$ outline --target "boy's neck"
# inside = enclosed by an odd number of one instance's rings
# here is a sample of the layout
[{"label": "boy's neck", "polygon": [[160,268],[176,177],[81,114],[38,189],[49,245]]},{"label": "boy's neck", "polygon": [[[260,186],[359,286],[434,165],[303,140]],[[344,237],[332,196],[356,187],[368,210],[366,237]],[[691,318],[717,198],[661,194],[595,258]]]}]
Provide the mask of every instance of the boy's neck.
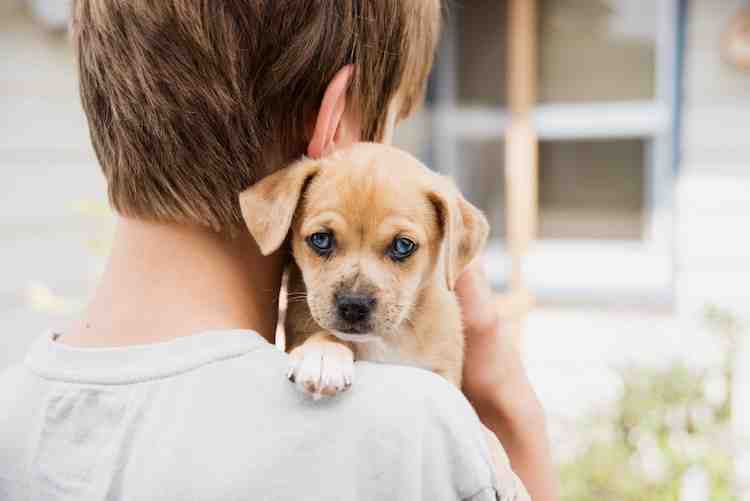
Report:
[{"label": "boy's neck", "polygon": [[284,260],[278,255],[263,257],[251,237],[242,235],[232,239],[205,228],[154,223],[120,217],[110,257],[100,284],[83,314],[61,338],[64,343],[77,346],[119,346],[160,342],[213,329],[253,329],[272,342],[277,318],[277,302]]}]

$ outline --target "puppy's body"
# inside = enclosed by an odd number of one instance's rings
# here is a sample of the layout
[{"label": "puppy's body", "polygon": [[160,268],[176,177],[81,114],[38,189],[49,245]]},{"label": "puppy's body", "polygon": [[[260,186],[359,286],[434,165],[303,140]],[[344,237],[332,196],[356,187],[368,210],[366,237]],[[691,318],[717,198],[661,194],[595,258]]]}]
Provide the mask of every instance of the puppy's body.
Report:
[{"label": "puppy's body", "polygon": [[450,181],[433,173],[408,154],[384,145],[361,143],[321,161],[304,160],[259,182],[241,196],[242,209],[250,230],[264,253],[274,252],[290,233],[293,258],[289,276],[286,333],[291,364],[289,376],[302,388],[314,394],[333,394],[351,386],[354,359],[409,364],[434,371],[460,387],[463,355],[463,340],[459,307],[452,289],[458,274],[481,249],[489,227],[480,212],[465,201]]}]

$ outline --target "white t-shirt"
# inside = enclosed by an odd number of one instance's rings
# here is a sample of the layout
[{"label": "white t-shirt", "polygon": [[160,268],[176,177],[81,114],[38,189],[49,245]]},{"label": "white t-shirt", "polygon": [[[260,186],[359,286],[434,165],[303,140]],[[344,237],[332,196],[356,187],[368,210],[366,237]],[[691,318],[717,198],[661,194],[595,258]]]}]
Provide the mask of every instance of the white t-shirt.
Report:
[{"label": "white t-shirt", "polygon": [[413,368],[357,362],[355,387],[343,394],[314,402],[286,380],[287,356],[252,331],[218,331],[194,335],[159,344],[116,348],[74,348],[55,341],[53,334],[37,340],[24,363],[0,373],[0,501],[112,500],[145,501],[298,500],[478,500],[515,499],[522,487],[516,481],[498,487],[477,416],[459,391],[433,373]]}]

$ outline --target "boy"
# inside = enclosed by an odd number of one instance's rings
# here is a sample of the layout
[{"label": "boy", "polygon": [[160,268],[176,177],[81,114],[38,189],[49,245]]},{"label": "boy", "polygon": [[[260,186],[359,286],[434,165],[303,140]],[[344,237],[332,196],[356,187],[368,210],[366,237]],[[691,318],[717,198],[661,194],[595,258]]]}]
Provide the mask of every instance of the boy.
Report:
[{"label": "boy", "polygon": [[[285,252],[264,258],[243,226],[236,195],[260,178],[303,154],[316,158],[359,140],[389,141],[396,123],[420,103],[438,35],[438,0],[271,1],[267,0],[78,0],[73,2],[73,37],[78,57],[81,96],[95,149],[108,185],[110,202],[120,219],[108,266],[88,307],[68,329],[41,337],[23,363],[0,376],[0,499],[216,500],[221,499],[494,499],[524,495],[492,433],[487,438],[466,400],[437,376],[413,368],[358,365],[356,390],[340,398],[311,403],[284,379],[285,355],[272,346]],[[515,468],[537,500],[555,497],[541,411],[515,353],[497,333],[497,319],[480,272],[472,269],[459,283],[468,339],[465,392],[486,424],[504,440]]]}]

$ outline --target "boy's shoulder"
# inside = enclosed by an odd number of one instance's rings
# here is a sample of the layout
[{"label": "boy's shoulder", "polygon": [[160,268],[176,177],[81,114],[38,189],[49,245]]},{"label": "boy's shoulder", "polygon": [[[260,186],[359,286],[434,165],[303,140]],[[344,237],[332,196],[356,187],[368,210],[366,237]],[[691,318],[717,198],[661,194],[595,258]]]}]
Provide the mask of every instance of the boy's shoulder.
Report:
[{"label": "boy's shoulder", "polygon": [[[448,440],[480,452],[484,449],[481,425],[477,415],[461,391],[445,379],[430,371],[415,367],[359,361],[355,363],[354,381],[351,389],[338,395],[317,400],[302,392],[286,378],[289,362],[287,354],[270,346],[220,365],[201,374],[197,371],[192,388],[203,385],[205,393],[214,393],[219,386],[246,387],[247,401],[239,406],[246,406],[249,412],[253,412],[258,399],[270,405],[274,412],[296,416],[302,421],[319,421],[320,426],[344,422],[357,423],[362,428],[380,429],[379,433],[411,433],[414,440]],[[217,370],[218,380],[208,376],[207,372]]]},{"label": "boy's shoulder", "polygon": [[380,364],[368,362],[357,362],[355,366],[357,387],[352,390],[355,399],[362,399],[361,403],[372,402],[381,403],[390,413],[399,409],[422,415],[431,420],[437,420],[466,425],[478,425],[478,419],[472,408],[462,393],[453,385],[442,377],[428,370],[407,366]]},{"label": "boy's shoulder", "polygon": [[0,368],[0,409],[7,408],[11,401],[20,398],[26,388],[32,381],[31,375],[23,363],[17,363],[5,368]]},{"label": "boy's shoulder", "polygon": [[464,430],[480,427],[478,417],[462,392],[444,378],[430,371],[415,367],[359,361],[355,363],[354,383],[351,389],[335,396],[315,400],[300,391],[287,380],[288,355],[269,346],[268,348],[234,361],[233,365],[238,370],[237,377],[263,382],[265,389],[284,395],[302,410],[319,408],[323,409],[334,408],[339,412],[359,414],[361,419],[377,418],[381,420],[408,418],[408,422],[414,422],[415,418],[421,418],[421,425],[433,423],[451,427],[455,425]]},{"label": "boy's shoulder", "polygon": [[[275,429],[295,430],[289,433],[294,436],[302,430],[309,430],[315,437],[307,435],[304,441],[325,450],[333,442],[338,453],[368,458],[367,463],[383,471],[385,476],[395,483],[401,473],[419,471],[434,492],[433,499],[443,499],[446,492],[456,492],[459,499],[468,499],[480,492],[492,492],[496,485],[492,461],[479,418],[460,390],[445,379],[432,372],[414,367],[356,361],[353,388],[334,396],[314,400],[286,379],[287,355],[278,351],[259,366],[253,357],[235,361],[240,372],[248,371],[248,385],[253,380],[263,385],[263,399],[272,417]],[[266,428],[268,417],[253,413],[246,418],[261,428]],[[299,445],[297,438],[289,443]],[[255,377],[256,371],[266,375]]]},{"label": "boy's shoulder", "polygon": [[[358,386],[352,389],[352,414],[361,417],[373,431],[391,438],[398,437],[403,448],[398,453],[403,454],[411,447],[420,463],[426,484],[430,484],[434,490],[435,500],[443,492],[453,489],[461,499],[484,499],[497,489],[492,461],[479,418],[461,391],[441,376],[429,371],[407,366],[386,365],[362,362],[355,365]],[[378,438],[378,449],[382,442]]]}]

